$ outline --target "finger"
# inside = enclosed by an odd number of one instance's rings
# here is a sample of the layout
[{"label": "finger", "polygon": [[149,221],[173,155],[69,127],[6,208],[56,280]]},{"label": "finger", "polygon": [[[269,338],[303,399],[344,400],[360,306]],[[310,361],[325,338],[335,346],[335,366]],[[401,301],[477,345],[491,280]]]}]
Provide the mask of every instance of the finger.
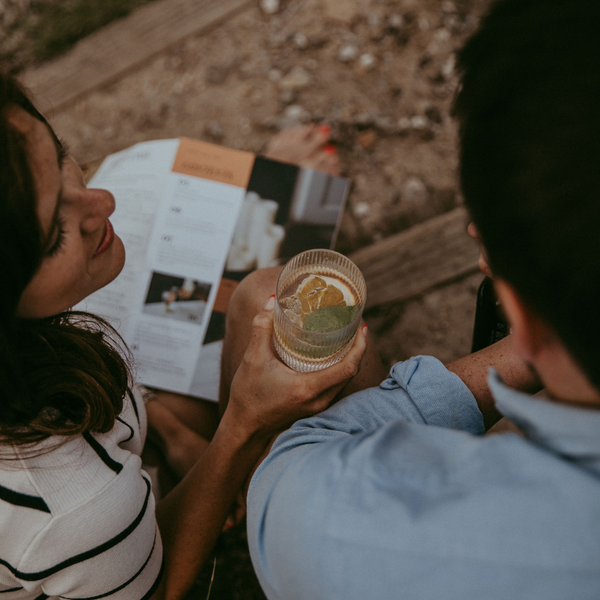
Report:
[{"label": "finger", "polygon": [[316,388],[323,390],[327,390],[336,386],[345,384],[347,380],[354,376],[358,373],[362,359],[365,353],[367,345],[367,326],[360,327],[355,337],[353,345],[347,355],[338,363],[320,371],[314,373],[315,377],[312,380]]},{"label": "finger", "polygon": [[267,301],[263,308],[254,318],[252,322],[252,335],[247,349],[245,355],[247,357],[256,356],[270,350],[271,339],[273,331],[273,324],[275,300],[274,294]]}]

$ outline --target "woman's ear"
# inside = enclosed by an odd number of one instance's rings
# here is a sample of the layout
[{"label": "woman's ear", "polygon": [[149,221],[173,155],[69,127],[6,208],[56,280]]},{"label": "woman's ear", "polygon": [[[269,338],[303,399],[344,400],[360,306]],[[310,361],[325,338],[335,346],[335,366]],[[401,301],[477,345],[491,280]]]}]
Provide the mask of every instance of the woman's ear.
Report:
[{"label": "woman's ear", "polygon": [[503,310],[510,324],[514,347],[522,359],[529,363],[534,363],[541,350],[547,347],[554,337],[553,333],[543,320],[534,313],[523,301],[509,283],[497,278],[494,282],[497,295]]}]

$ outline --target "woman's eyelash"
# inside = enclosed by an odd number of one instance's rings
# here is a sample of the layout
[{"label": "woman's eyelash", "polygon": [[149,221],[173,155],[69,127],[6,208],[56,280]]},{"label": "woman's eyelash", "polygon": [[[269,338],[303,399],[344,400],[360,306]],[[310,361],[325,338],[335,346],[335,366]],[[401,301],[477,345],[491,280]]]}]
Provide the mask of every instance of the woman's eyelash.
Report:
[{"label": "woman's eyelash", "polygon": [[56,239],[52,245],[46,253],[46,256],[50,257],[54,255],[59,252],[62,247],[64,241],[65,233],[65,223],[63,219],[59,218],[58,223],[58,229]]},{"label": "woman's eyelash", "polygon": [[64,163],[69,154],[69,149],[68,144],[59,139],[59,147],[58,151],[59,161],[61,165],[61,167]]}]

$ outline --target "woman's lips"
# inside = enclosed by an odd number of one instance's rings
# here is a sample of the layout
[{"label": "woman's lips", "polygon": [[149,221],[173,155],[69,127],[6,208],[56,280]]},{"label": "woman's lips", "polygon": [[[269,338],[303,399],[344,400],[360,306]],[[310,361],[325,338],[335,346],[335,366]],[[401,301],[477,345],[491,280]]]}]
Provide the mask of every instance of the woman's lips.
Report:
[{"label": "woman's lips", "polygon": [[96,257],[106,251],[112,244],[114,240],[114,230],[109,220],[106,220],[106,227],[103,239],[102,240],[94,255]]}]

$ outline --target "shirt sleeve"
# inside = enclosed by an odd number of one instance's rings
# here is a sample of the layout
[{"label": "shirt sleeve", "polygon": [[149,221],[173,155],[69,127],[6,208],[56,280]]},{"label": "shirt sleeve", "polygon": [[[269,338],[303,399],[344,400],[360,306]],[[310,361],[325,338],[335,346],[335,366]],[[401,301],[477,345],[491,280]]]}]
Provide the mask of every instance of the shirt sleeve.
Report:
[{"label": "shirt sleeve", "polygon": [[[361,527],[356,516],[372,514],[373,510],[384,511],[393,494],[384,491],[388,482],[400,480],[399,467],[423,474],[433,465],[443,470],[445,461],[456,461],[456,455],[447,455],[445,447],[448,435],[460,437],[459,452],[468,446],[463,439],[484,433],[483,420],[474,397],[459,377],[447,370],[441,362],[431,357],[419,356],[393,366],[388,378],[379,386],[349,396],[320,415],[300,421],[277,439],[269,455],[258,468],[251,482],[248,495],[248,537],[253,561],[259,579],[269,598],[286,598],[291,589],[303,589],[303,597],[336,597],[335,589],[328,596],[322,587],[337,578],[328,571],[339,566],[332,558],[335,546],[326,552],[322,545],[332,540],[332,531],[358,531]],[[381,538],[384,531],[375,531],[366,518],[362,526],[363,535]],[[421,435],[428,432],[426,444]],[[412,501],[409,497],[405,503],[410,506]]]},{"label": "shirt sleeve", "polygon": [[436,358],[429,356],[417,356],[393,366],[388,377],[377,387],[358,392],[342,400],[324,412],[311,418],[300,420],[278,438],[273,446],[272,452],[281,447],[291,447],[301,444],[324,442],[343,436],[379,430],[387,424],[399,420],[459,430],[478,435],[485,434],[483,418],[476,401],[469,389],[457,375],[451,372]]}]

